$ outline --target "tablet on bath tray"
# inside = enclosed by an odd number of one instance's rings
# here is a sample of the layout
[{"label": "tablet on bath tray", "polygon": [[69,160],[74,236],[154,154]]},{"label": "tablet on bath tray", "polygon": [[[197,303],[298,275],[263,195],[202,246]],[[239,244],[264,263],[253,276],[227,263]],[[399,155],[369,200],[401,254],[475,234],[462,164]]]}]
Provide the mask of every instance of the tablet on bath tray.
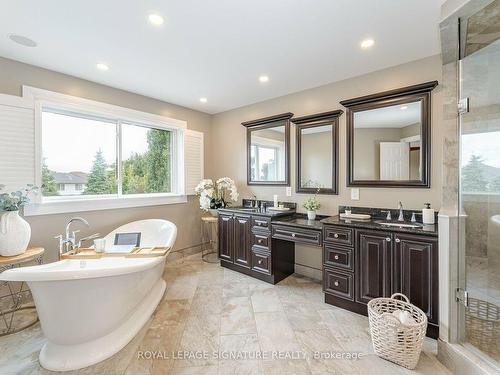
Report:
[{"label": "tablet on bath tray", "polygon": [[141,232],[135,233],[115,233],[114,245],[109,248],[108,252],[119,253],[128,253],[132,251],[136,247],[140,247]]}]

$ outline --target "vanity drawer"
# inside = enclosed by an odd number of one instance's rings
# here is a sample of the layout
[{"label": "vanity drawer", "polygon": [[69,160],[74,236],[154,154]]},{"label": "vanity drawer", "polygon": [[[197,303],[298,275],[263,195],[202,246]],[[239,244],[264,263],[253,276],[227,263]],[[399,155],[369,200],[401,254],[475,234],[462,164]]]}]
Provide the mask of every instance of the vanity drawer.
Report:
[{"label": "vanity drawer", "polygon": [[271,223],[270,225],[271,221],[270,218],[252,216],[252,229],[255,229],[266,230],[270,231]]},{"label": "vanity drawer", "polygon": [[252,270],[255,271],[269,275],[271,275],[271,254],[267,252],[263,251],[256,251],[252,248]]},{"label": "vanity drawer", "polygon": [[353,274],[336,271],[324,267],[323,280],[323,284],[324,292],[333,295],[354,301],[354,297]]},{"label": "vanity drawer", "polygon": [[331,266],[336,267],[343,268],[350,271],[354,271],[354,253],[352,248],[342,247],[329,245],[325,245],[323,255],[323,262],[325,266]]},{"label": "vanity drawer", "polygon": [[274,225],[272,227],[272,237],[289,241],[314,245],[321,246],[321,231],[317,230],[311,230],[305,229],[286,226]]},{"label": "vanity drawer", "polygon": [[338,243],[353,246],[353,229],[343,227],[331,226],[324,226],[324,242]]},{"label": "vanity drawer", "polygon": [[252,245],[264,248],[268,250],[270,246],[270,235],[264,232],[254,231],[256,232],[252,232]]}]

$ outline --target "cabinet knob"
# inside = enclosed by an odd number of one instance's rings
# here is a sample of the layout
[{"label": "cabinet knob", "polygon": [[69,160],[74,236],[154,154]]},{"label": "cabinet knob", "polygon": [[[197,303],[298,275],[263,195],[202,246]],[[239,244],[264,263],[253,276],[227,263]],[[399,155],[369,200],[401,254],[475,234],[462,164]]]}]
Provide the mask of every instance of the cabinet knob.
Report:
[{"label": "cabinet knob", "polygon": [[294,237],[297,235],[294,233],[292,233],[291,236]]},{"label": "cabinet knob", "polygon": [[391,242],[391,238],[389,237],[387,237],[386,240],[387,242]]},{"label": "cabinet knob", "polygon": [[339,282],[336,280],[335,279],[334,286],[338,287],[339,286]]},{"label": "cabinet knob", "polygon": [[396,238],[395,241],[396,243],[400,243],[402,241],[398,238]]},{"label": "cabinet knob", "polygon": [[260,244],[264,241],[262,239],[258,239],[258,243]]},{"label": "cabinet knob", "polygon": [[338,238],[339,237],[338,233],[335,233],[334,236],[334,238]]},{"label": "cabinet knob", "polygon": [[337,256],[336,254],[334,257],[335,260],[338,260],[339,258],[338,254]]},{"label": "cabinet knob", "polygon": [[259,258],[258,263],[260,266],[263,262],[263,260],[261,259],[260,260]]}]

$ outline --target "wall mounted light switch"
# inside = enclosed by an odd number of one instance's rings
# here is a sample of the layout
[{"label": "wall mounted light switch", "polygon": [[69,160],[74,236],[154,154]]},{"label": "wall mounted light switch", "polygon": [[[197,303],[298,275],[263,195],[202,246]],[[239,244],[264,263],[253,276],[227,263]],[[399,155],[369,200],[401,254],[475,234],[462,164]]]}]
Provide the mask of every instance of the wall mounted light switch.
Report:
[{"label": "wall mounted light switch", "polygon": [[352,188],[351,191],[351,200],[358,200],[360,199],[360,195],[359,188]]},{"label": "wall mounted light switch", "polygon": [[292,188],[290,187],[286,187],[286,196],[290,197],[291,195],[292,197]]}]

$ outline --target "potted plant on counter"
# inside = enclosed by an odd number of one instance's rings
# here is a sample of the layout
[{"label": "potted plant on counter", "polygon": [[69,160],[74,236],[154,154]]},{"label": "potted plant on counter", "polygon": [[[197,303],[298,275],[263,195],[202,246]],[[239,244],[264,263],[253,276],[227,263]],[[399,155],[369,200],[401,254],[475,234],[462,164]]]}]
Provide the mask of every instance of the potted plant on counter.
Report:
[{"label": "potted plant on counter", "polygon": [[307,211],[308,220],[315,220],[316,216],[316,212],[321,206],[321,205],[317,197],[317,193],[319,192],[319,187],[316,193],[313,197],[311,197],[307,198],[303,205],[303,206]]},{"label": "potted plant on counter", "polygon": [[[8,193],[0,193],[0,256],[13,256],[21,254],[25,252],[29,243],[31,234],[30,224],[19,215],[19,211],[25,204],[29,202],[29,198],[30,194],[38,192],[38,188],[32,185],[28,185],[24,189]],[[0,192],[6,187],[0,184]]]},{"label": "potted plant on counter", "polygon": [[213,216],[217,216],[217,209],[227,207],[230,201],[236,202],[239,195],[234,181],[228,177],[219,178],[215,183],[210,179],[205,179],[200,182],[195,189],[195,191],[200,198],[200,208],[211,213]]}]

